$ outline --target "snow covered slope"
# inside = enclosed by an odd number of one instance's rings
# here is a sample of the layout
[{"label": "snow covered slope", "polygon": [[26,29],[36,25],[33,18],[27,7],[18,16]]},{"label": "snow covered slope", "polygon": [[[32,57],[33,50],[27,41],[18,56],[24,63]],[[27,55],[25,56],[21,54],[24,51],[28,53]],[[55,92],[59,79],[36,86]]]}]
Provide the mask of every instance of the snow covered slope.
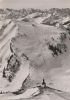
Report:
[{"label": "snow covered slope", "polygon": [[[69,82],[70,76],[70,67],[69,69],[70,61],[70,40],[70,36],[68,32],[68,31],[52,26],[39,24],[43,20],[41,19],[35,19],[30,22],[17,21],[16,26],[12,21],[8,23],[3,32],[3,33],[0,38],[0,52],[1,64],[2,67],[1,72],[2,74],[2,69],[5,67],[7,67],[7,62],[8,64],[7,58],[11,55],[10,46],[10,42],[12,42],[12,47],[13,53],[17,55],[19,58],[21,63],[19,69],[15,74],[14,78],[13,78],[12,82],[10,82],[5,78],[0,77],[0,91],[5,92],[15,92],[21,89],[23,83],[27,77],[29,75],[32,81],[34,81],[36,85],[34,86],[41,85],[44,78],[45,81],[47,86],[54,88],[61,91],[70,92],[70,84],[69,86],[70,80]],[[28,97],[28,98],[32,96],[35,93],[39,93],[39,89],[38,88],[33,88],[29,89],[28,88],[25,92],[20,95],[16,96],[13,93],[13,97],[9,100],[14,99],[12,100],[16,99]],[[52,100],[47,96],[45,97],[49,99],[47,100]],[[27,92],[31,93],[29,96]],[[21,58],[22,53],[24,56]],[[32,91],[32,90],[33,89],[33,92],[31,92],[29,92],[30,90]],[[58,100],[62,100],[60,97]],[[18,33],[18,34],[16,37],[15,35]],[[12,37],[15,37],[13,40]],[[36,22],[34,21],[38,21],[38,23]],[[42,100],[45,98],[43,96],[43,98]],[[35,89],[37,90],[36,92]],[[25,60],[24,58],[25,56]],[[27,61],[26,59],[27,57]],[[55,99],[55,96],[54,97]]]},{"label": "snow covered slope", "polygon": [[[69,57],[70,50],[69,37],[70,37],[67,31],[63,30],[64,29],[59,29],[55,27],[51,26],[37,24],[36,26],[32,26],[32,24],[26,23],[21,23],[21,24],[19,23],[20,30],[19,28],[20,37],[19,35],[16,39],[15,37],[15,41],[13,41],[14,47],[17,48],[18,52],[18,54],[21,53],[21,54],[24,53],[30,60],[30,75],[31,79],[35,81],[36,83],[40,83],[41,85],[43,78],[45,78],[46,84],[49,85],[49,83],[55,84],[53,83],[57,84],[53,79],[54,79],[54,75],[52,73],[54,69],[57,70],[58,73],[60,67],[60,70],[64,71],[64,69],[69,68],[69,63],[70,55]],[[61,90],[61,88],[62,90],[61,85],[59,89],[58,86],[54,87]],[[66,91],[64,88],[63,91]],[[63,82],[64,85],[63,88],[65,85]],[[68,92],[70,89],[68,86],[69,89]],[[60,83],[58,82],[59,85]],[[24,30],[23,28],[24,26]],[[57,77],[57,75],[55,76]],[[59,78],[55,78],[57,79]],[[68,83],[69,85],[69,82]]]},{"label": "snow covered slope", "polygon": [[[2,24],[3,24],[2,27],[3,27],[3,32],[2,32],[2,35],[0,36],[0,74],[1,76],[0,76],[0,84],[2,85],[0,87],[1,87],[0,89],[0,91],[2,91],[1,88],[4,87],[2,86],[3,85],[2,82],[4,83],[5,86],[7,82],[2,78],[2,74],[4,74],[2,73],[3,72],[4,67],[6,67],[7,66],[7,61],[9,56],[12,54],[11,50],[10,50],[10,43],[12,38],[16,36],[18,27],[16,27],[16,25],[14,24],[14,22],[11,21],[11,20],[4,20]],[[3,27],[3,26],[6,26],[6,27]],[[2,81],[1,80],[2,80]],[[4,81],[3,81],[4,80]]]},{"label": "snow covered slope", "polygon": [[11,21],[7,20],[3,23],[2,27],[4,25],[6,25],[6,27],[7,28],[3,29],[3,32],[1,36],[0,37],[0,58],[2,62],[0,63],[4,64],[4,62],[3,62],[9,54],[11,52],[10,49],[10,45],[11,39],[13,36],[14,38],[17,32],[17,28],[16,25]]}]

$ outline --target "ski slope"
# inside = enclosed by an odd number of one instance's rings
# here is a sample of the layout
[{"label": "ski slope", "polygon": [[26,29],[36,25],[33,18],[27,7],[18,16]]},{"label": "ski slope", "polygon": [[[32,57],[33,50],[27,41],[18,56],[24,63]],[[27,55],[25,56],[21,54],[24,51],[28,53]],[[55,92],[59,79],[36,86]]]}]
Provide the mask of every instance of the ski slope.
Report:
[{"label": "ski slope", "polygon": [[[53,58],[51,55],[51,51],[49,51],[47,47],[43,47],[45,46],[44,42],[45,43],[44,39],[47,39],[48,36],[48,41],[50,41],[50,39],[53,35],[55,39],[55,41],[58,36],[59,38],[59,33],[64,32],[63,30],[57,28],[52,26],[44,25],[40,24],[40,21],[42,21],[38,19],[39,23],[38,21],[37,25],[33,26],[32,23],[27,23],[23,22],[20,24],[19,25],[20,29],[19,34],[21,35],[20,37],[15,39],[16,41],[15,40],[14,44],[17,49],[18,47],[20,52],[25,54],[29,57],[31,61],[35,61],[34,62],[33,64],[37,64],[40,66],[29,66],[29,62],[22,61],[23,59],[23,58],[21,59],[22,63],[18,72],[17,72],[15,77],[11,83],[10,83],[6,80],[1,77],[0,80],[0,91],[7,92],[14,92],[19,90],[22,86],[23,81],[26,79],[29,74],[30,74],[31,79],[37,82],[38,84],[38,82],[42,83],[42,79],[45,78],[46,82],[46,84],[50,87],[61,90],[66,92],[70,92],[70,67],[69,69],[70,61],[70,55],[69,57],[70,52],[70,48],[69,39],[66,41],[65,41],[68,47],[68,49],[67,53],[58,57]],[[3,59],[1,65],[2,63],[2,68],[6,66],[7,60],[6,60],[9,55],[11,55],[10,46],[10,42],[12,37],[16,37],[15,36],[17,33],[17,29],[16,25],[12,22],[6,28],[4,31],[3,36],[1,36],[0,41],[0,57]],[[35,88],[28,89],[23,93],[19,95],[18,96],[14,95],[10,97],[5,95],[5,97],[2,96],[1,100],[3,100],[7,98],[7,100],[13,100],[17,99],[17,100],[21,99],[30,98],[34,94],[40,93],[38,88],[35,87]],[[57,97],[57,100],[66,100],[61,97],[55,94],[50,95],[52,96],[45,95],[41,96],[40,100],[55,100]],[[45,60],[46,58],[46,62],[43,63],[42,66],[41,65],[42,59],[43,61],[43,56]],[[23,38],[23,34],[27,34],[24,36],[27,36],[27,39],[25,39]],[[44,67],[43,64],[47,63],[46,64]],[[1,72],[2,70],[1,68]],[[34,100],[33,98],[32,100]],[[52,41],[51,42],[52,44]]]},{"label": "ski slope", "polygon": [[12,22],[11,22],[9,23],[8,24],[4,31],[2,36],[0,36],[0,58],[3,59],[2,61],[3,65],[5,63],[3,62],[6,57],[8,57],[10,55],[11,51],[10,50],[10,45],[11,39],[13,36],[14,38],[17,33],[18,26],[17,28],[16,25]]},{"label": "ski slope", "polygon": [[4,91],[4,86],[6,86],[8,82],[6,81],[8,80],[3,79],[2,76],[3,68],[7,66],[7,61],[8,57],[12,54],[10,48],[10,43],[12,38],[16,36],[18,27],[14,24],[15,23],[9,20],[7,20],[2,24],[7,24],[7,26],[4,30],[3,33],[4,34],[0,36],[0,91]]}]

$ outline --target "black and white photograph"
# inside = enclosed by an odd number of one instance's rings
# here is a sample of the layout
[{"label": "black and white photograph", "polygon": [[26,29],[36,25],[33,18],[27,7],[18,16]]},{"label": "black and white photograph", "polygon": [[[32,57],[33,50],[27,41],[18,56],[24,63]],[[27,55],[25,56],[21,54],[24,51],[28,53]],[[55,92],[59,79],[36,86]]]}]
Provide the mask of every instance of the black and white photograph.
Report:
[{"label": "black and white photograph", "polygon": [[0,100],[70,100],[70,0],[0,0]]}]

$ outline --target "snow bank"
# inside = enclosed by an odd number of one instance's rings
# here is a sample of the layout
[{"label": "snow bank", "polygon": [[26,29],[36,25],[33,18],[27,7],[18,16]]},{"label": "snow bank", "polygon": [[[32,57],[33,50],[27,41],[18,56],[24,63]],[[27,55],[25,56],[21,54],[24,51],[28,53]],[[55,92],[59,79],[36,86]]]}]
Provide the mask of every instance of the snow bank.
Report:
[{"label": "snow bank", "polygon": [[[4,87],[8,84],[7,80],[3,79],[2,76],[3,68],[7,66],[7,61],[8,57],[12,54],[10,48],[10,43],[12,38],[16,36],[18,27],[14,24],[15,23],[9,20],[7,20],[2,24],[6,24],[7,26],[4,30],[2,36],[0,36],[0,59],[1,59],[0,63],[1,67],[0,70],[1,74],[0,79],[0,91],[4,91]],[[4,84],[2,84],[3,81]],[[7,90],[6,89],[6,91],[7,91]]]},{"label": "snow bank", "polygon": [[70,17],[68,16],[69,17],[64,17],[62,21],[62,24],[64,24],[68,22],[70,22]]},{"label": "snow bank", "polygon": [[36,23],[40,24],[47,18],[45,17],[39,17],[34,19]]},{"label": "snow bank", "polygon": [[14,96],[9,96],[2,99],[1,97],[1,100],[12,100],[25,99],[30,98],[36,95],[40,94],[40,92],[38,88],[30,88],[32,89],[28,89],[26,92],[16,96],[12,95]]},{"label": "snow bank", "polygon": [[[6,28],[3,33],[3,34],[0,38],[0,58],[4,57],[5,59],[5,55],[7,55],[8,53],[8,56],[11,51],[10,50],[10,45],[11,39],[13,36],[14,38],[17,32],[17,28],[13,22],[12,21],[9,25],[8,24]],[[7,53],[6,54],[6,52],[7,52]],[[3,58],[3,60],[4,60],[4,59]]]}]

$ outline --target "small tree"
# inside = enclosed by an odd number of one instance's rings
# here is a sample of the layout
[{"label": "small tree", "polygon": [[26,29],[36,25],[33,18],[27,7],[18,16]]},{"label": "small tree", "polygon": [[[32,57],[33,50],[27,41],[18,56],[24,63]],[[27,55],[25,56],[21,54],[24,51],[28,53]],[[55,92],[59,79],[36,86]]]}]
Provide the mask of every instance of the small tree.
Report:
[{"label": "small tree", "polygon": [[10,75],[8,79],[10,83],[11,81],[12,83],[12,76]]},{"label": "small tree", "polygon": [[3,77],[5,78],[6,77],[5,68],[4,66],[3,73]]},{"label": "small tree", "polygon": [[46,88],[46,84],[44,79],[43,77],[43,80],[42,84],[44,88]]}]

